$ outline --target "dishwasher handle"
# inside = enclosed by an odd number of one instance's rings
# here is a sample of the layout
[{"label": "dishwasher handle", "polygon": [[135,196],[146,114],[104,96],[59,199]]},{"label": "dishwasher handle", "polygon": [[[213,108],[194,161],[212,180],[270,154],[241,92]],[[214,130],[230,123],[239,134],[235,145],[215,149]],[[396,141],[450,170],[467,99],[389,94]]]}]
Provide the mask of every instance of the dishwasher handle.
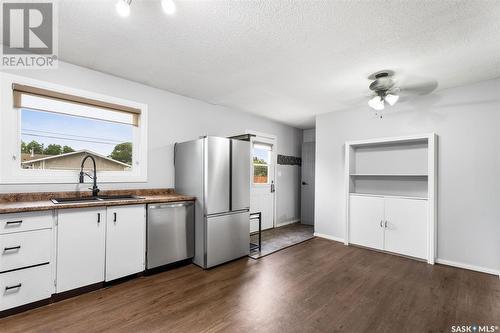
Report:
[{"label": "dishwasher handle", "polygon": [[192,201],[187,201],[183,202],[177,202],[168,204],[154,205],[148,205],[148,209],[156,209],[173,208],[184,207],[194,205],[194,202]]}]

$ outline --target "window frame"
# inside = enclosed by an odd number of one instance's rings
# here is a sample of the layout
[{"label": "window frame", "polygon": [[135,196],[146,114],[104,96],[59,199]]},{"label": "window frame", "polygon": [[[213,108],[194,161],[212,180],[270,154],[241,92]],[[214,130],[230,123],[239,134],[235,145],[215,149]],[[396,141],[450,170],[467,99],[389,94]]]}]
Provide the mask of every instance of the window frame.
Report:
[{"label": "window frame", "polygon": [[98,171],[98,183],[118,183],[147,182],[147,118],[147,105],[145,104],[123,99],[41,81],[21,76],[4,73],[0,73],[0,163],[0,184],[65,184],[78,182],[78,171],[64,170],[21,169],[21,108],[14,108],[12,87],[14,83],[32,86],[37,88],[50,90],[82,97],[140,109],[141,113],[138,126],[133,128],[133,142],[132,171]]},{"label": "window frame", "polygon": [[[270,173],[273,172],[274,168],[272,168],[273,164],[274,156],[274,143],[268,142],[265,140],[260,139],[251,142],[251,158],[252,162],[251,173],[251,184],[256,187],[261,186],[267,186],[271,185],[271,178],[273,178]],[[253,158],[254,158],[254,154],[253,150],[255,149],[254,146],[255,143],[259,144],[263,144],[271,146],[271,150],[268,150],[269,158],[269,162],[268,164],[264,164],[254,163]],[[265,183],[258,183],[254,182],[255,168],[256,164],[258,166],[266,166],[267,168],[267,182]]]}]

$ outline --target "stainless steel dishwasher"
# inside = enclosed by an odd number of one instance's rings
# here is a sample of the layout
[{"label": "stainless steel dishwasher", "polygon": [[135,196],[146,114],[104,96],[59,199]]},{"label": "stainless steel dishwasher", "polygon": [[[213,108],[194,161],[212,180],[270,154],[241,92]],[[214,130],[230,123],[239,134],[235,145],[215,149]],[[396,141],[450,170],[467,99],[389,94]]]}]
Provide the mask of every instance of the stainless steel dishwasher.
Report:
[{"label": "stainless steel dishwasher", "polygon": [[194,202],[190,201],[184,202],[180,202],[161,204],[152,204],[148,205],[147,231],[147,263],[146,268],[150,269],[194,257]]}]

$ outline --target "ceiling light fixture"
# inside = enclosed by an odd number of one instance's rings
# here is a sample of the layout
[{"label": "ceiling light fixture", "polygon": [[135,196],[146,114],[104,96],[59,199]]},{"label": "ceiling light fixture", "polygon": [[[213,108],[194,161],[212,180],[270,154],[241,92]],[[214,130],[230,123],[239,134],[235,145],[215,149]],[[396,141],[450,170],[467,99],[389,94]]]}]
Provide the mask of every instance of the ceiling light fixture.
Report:
[{"label": "ceiling light fixture", "polygon": [[115,6],[116,9],[119,15],[123,17],[128,17],[130,14],[130,7],[132,0],[118,0],[118,1]]},{"label": "ceiling light fixture", "polygon": [[172,0],[162,0],[161,3],[161,5],[165,13],[169,15],[173,15],[175,13],[176,9],[176,5],[174,1]]},{"label": "ceiling light fixture", "polygon": [[398,95],[387,93],[384,99],[390,106],[391,106],[395,105],[399,98],[399,96]]},{"label": "ceiling light fixture", "polygon": [[368,105],[375,110],[380,111],[384,109],[384,100],[379,96],[375,96],[368,101]]}]

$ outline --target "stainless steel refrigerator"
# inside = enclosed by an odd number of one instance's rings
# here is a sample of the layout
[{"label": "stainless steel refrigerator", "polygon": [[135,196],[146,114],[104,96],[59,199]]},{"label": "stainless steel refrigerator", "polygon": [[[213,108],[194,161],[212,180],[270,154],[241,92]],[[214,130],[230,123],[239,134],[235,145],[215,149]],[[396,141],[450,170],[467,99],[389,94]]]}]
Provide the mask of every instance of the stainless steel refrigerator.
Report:
[{"label": "stainless steel refrigerator", "polygon": [[250,195],[250,142],[219,137],[204,137],[196,140],[176,144],[174,161],[175,167],[175,184],[176,192],[187,195],[191,195],[197,198],[195,206],[195,250],[194,263],[204,268],[209,268],[249,254],[249,217]]}]

